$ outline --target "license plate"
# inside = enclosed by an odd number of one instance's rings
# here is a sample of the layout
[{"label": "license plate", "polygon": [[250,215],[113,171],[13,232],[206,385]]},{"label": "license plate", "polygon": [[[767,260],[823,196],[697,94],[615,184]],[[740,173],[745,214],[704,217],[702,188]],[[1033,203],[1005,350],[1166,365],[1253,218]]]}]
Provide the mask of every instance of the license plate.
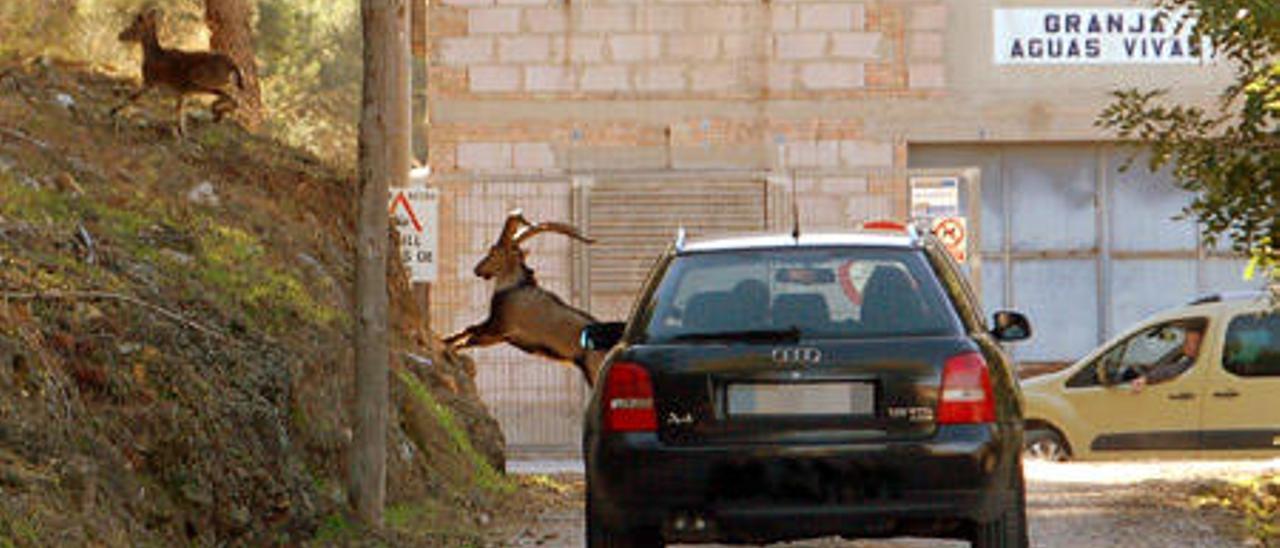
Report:
[{"label": "license plate", "polygon": [[874,384],[864,382],[830,382],[826,383],[781,384],[743,383],[729,385],[727,408],[729,416],[757,416],[764,415],[777,416],[800,415],[874,415]]}]

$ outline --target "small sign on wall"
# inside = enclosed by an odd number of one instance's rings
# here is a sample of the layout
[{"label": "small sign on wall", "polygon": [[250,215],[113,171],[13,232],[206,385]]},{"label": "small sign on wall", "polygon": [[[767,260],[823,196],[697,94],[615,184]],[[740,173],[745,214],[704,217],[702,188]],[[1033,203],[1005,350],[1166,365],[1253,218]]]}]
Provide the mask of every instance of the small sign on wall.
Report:
[{"label": "small sign on wall", "polygon": [[417,186],[405,189],[391,189],[389,209],[392,224],[396,227],[399,238],[399,252],[412,283],[431,283],[436,281],[438,268],[438,190],[422,186]]},{"label": "small sign on wall", "polygon": [[993,10],[994,64],[1198,64],[1210,56],[1210,44],[1190,40],[1185,29],[1178,29],[1182,15],[1149,8],[1091,8],[1064,7],[1060,8],[1010,8]]},{"label": "small sign on wall", "polygon": [[953,216],[959,215],[959,179],[955,177],[920,176],[910,178],[911,195],[911,217],[916,218],[933,218]]},{"label": "small sign on wall", "polygon": [[937,236],[957,262],[963,264],[967,262],[967,254],[968,238],[967,221],[965,217],[941,217],[933,220],[931,228],[933,233]]}]

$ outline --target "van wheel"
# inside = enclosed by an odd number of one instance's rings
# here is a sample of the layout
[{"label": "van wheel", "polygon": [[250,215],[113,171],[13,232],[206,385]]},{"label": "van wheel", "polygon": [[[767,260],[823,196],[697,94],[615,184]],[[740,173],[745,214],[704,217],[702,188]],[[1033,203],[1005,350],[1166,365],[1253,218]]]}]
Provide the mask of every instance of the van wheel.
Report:
[{"label": "van wheel", "polygon": [[971,542],[975,548],[1026,548],[1030,545],[1025,512],[1025,485],[1020,461],[1012,472],[1015,474],[1012,500],[1008,501],[1004,511],[994,520],[976,524]]},{"label": "van wheel", "polygon": [[586,514],[586,538],[588,548],[662,548],[666,545],[659,532],[655,530],[619,530],[608,527],[598,518],[593,509],[592,498],[588,491]]},{"label": "van wheel", "polygon": [[1047,429],[1031,429],[1024,434],[1024,443],[1023,454],[1026,459],[1053,462],[1064,462],[1070,460],[1070,452],[1064,440],[1057,432]]}]

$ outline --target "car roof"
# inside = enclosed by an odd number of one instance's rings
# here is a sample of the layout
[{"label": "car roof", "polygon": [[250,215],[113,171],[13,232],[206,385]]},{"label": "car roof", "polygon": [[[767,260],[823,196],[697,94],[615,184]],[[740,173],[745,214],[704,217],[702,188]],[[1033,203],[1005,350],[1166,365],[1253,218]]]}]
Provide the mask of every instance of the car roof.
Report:
[{"label": "car roof", "polygon": [[704,238],[692,238],[676,251],[681,253],[757,249],[789,247],[884,247],[909,248],[919,247],[920,242],[918,238],[904,232],[875,230],[869,231],[820,233],[802,234],[796,238],[789,234],[767,233],[751,233]]},{"label": "car roof", "polygon": [[1146,323],[1195,315],[1209,317],[1214,317],[1226,314],[1233,314],[1243,311],[1261,310],[1271,307],[1271,302],[1267,293],[1262,291],[1255,292],[1232,292],[1206,296],[1198,298],[1185,305],[1181,305],[1162,310],[1144,319],[1141,323]]}]

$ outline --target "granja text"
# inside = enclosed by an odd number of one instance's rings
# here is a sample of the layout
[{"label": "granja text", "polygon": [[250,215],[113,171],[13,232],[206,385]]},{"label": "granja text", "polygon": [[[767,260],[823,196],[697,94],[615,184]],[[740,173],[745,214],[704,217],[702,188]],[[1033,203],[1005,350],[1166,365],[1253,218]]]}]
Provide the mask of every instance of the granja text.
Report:
[{"label": "granja text", "polygon": [[1098,59],[1104,55],[1104,44],[1109,42],[1114,49],[1118,40],[1118,51],[1105,52],[1113,56],[1119,54],[1130,59],[1171,60],[1201,57],[1201,45],[1185,37],[1193,30],[1189,27],[1178,29],[1168,13],[1131,10],[1101,13],[1049,12],[1042,17],[1039,36],[1011,40],[1008,54],[1010,59]]}]

